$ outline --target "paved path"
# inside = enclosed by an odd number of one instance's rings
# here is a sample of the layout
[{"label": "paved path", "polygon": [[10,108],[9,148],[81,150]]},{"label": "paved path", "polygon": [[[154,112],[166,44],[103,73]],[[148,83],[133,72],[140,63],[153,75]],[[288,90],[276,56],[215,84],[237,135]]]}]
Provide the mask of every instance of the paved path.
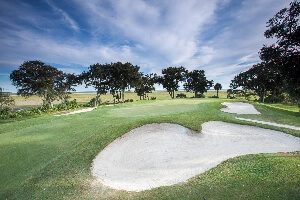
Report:
[{"label": "paved path", "polygon": [[89,112],[95,109],[95,107],[91,108],[87,108],[74,111],[66,113],[61,114],[57,114],[53,116],[63,116],[72,115],[80,113]]},{"label": "paved path", "polygon": [[300,130],[300,127],[294,126],[292,125],[280,124],[272,122],[269,122],[257,120],[244,118],[238,117],[235,118],[240,120],[252,122],[263,124],[264,124],[272,126],[280,127],[285,128],[296,130]]}]

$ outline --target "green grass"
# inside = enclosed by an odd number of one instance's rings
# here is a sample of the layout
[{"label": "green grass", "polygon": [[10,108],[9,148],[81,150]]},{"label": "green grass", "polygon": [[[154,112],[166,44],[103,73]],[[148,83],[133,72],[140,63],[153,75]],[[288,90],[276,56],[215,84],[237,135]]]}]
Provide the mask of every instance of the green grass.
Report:
[{"label": "green grass", "polygon": [[[236,120],[232,114],[224,113],[219,110],[224,99],[177,99],[173,100],[139,101],[133,103],[121,104],[110,107],[103,106],[91,112],[74,115],[57,117],[49,115],[2,124],[0,124],[0,199],[144,199],[251,199],[280,199],[299,199],[300,189],[300,154],[272,154],[250,155],[228,160],[217,167],[182,184],[136,193],[112,190],[95,184],[90,174],[90,168],[93,158],[108,144],[118,137],[132,129],[147,123],[160,122],[170,122],[179,124],[195,130],[201,130],[201,124],[207,121],[216,120],[245,124],[254,124]],[[286,122],[299,126],[299,116],[288,112],[258,104],[258,109],[262,112],[261,119],[279,120],[282,116]],[[275,128],[277,129],[300,137],[299,131],[289,131],[285,129]],[[277,119],[276,114],[281,115]]]},{"label": "green grass", "polygon": [[296,105],[282,104],[278,103],[270,104],[265,104],[267,103],[264,104],[260,103],[263,105],[274,108],[288,111],[299,113],[300,111],[298,105],[294,104]]}]

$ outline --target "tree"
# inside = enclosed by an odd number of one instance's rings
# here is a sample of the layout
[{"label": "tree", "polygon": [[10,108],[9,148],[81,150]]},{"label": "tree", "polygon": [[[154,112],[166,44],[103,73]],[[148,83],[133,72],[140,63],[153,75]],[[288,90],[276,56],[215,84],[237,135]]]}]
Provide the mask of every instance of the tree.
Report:
[{"label": "tree", "polygon": [[125,90],[130,88],[136,86],[137,83],[140,77],[139,68],[138,66],[134,66],[130,63],[126,63],[116,62],[118,63],[105,64],[101,64],[97,63],[90,66],[88,71],[81,74],[81,76],[87,86],[92,86],[96,89],[97,93],[95,102],[95,106],[101,102],[100,95],[105,94],[109,91],[113,96],[115,102],[115,97],[119,101],[121,98],[124,102],[124,94]]},{"label": "tree", "polygon": [[164,87],[168,92],[172,99],[173,98],[175,97],[175,91],[178,91],[179,86],[179,82],[181,82],[185,80],[185,76],[187,72],[187,71],[184,67],[180,66],[182,67],[169,67],[165,69],[162,70],[162,74],[163,76],[158,79],[158,82],[163,85],[163,89]]},{"label": "tree", "polygon": [[269,46],[265,46],[261,49],[260,54],[261,59],[265,62],[271,65],[278,70],[283,77],[285,82],[284,86],[284,90],[288,92],[290,96],[297,100],[300,105],[300,69],[299,65],[300,61],[300,29],[299,25],[300,13],[300,3],[296,0],[291,2],[289,8],[285,8],[281,10],[272,18],[267,22],[267,29],[264,34],[266,38],[277,38],[276,44]]},{"label": "tree", "polygon": [[0,87],[0,110],[2,110],[3,109],[11,106],[14,105],[14,99],[11,97],[9,92],[5,92],[4,93],[3,88]]},{"label": "tree", "polygon": [[222,88],[222,85],[220,83],[216,83],[214,87],[214,88],[217,92],[217,97],[219,97],[218,94],[219,90],[223,89]]},{"label": "tree", "polygon": [[69,101],[71,91],[75,91],[74,85],[75,86],[81,83],[81,81],[79,77],[74,74],[63,73],[61,76],[58,76],[58,83],[56,88],[55,89],[59,98],[60,99],[65,103]]},{"label": "tree", "polygon": [[187,73],[186,76],[186,82],[184,85],[185,90],[189,92],[191,91],[194,92],[195,96],[195,97],[199,97],[199,93],[201,96],[205,92],[212,86],[213,82],[212,80],[210,81],[206,79],[204,70],[194,70],[192,71]]},{"label": "tree", "polygon": [[116,63],[111,63],[110,66],[110,81],[109,79],[110,93],[115,97],[116,97],[122,98],[123,103],[124,101],[124,94],[126,89],[131,89],[131,88],[136,86],[140,78],[140,73],[139,71],[140,67],[132,65],[131,63],[124,63],[118,62]]},{"label": "tree", "polygon": [[252,66],[251,68],[246,71],[241,73],[234,77],[232,81],[231,86],[234,90],[235,88],[242,87],[245,93],[246,90],[254,91],[259,97],[261,102],[265,102],[265,97],[271,94],[274,94],[275,91],[278,90],[281,85],[281,81],[282,81],[280,73],[277,71],[271,66],[264,62]]},{"label": "tree", "polygon": [[83,72],[81,76],[87,86],[93,86],[95,89],[97,94],[95,99],[94,106],[97,106],[101,101],[100,95],[105,94],[109,91],[110,87],[110,66],[109,64],[105,64],[103,65],[98,63],[96,64],[90,65],[89,69],[87,72]]},{"label": "tree", "polygon": [[63,72],[55,68],[40,61],[26,61],[16,70],[15,70],[10,74],[10,78],[12,82],[18,89],[18,94],[27,97],[33,95],[37,95],[43,98],[43,104],[52,107],[52,102],[57,99],[58,99],[59,95],[58,90]]},{"label": "tree", "polygon": [[155,89],[154,85],[156,81],[156,74],[152,74],[152,73],[148,75],[149,74],[143,75],[145,74],[141,73],[140,78],[135,88],[135,91],[140,98],[140,100],[142,99],[144,100],[148,93],[150,93]]}]

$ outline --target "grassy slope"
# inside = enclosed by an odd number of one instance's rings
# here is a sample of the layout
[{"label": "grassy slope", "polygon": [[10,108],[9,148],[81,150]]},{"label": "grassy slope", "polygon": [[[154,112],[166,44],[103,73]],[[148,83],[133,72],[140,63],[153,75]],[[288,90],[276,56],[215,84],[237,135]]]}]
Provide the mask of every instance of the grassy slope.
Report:
[{"label": "grassy slope", "polygon": [[[63,117],[46,116],[8,123],[0,125],[0,198],[19,199],[39,199],[50,198],[54,199],[65,198],[76,199],[89,198],[122,198],[133,199],[137,198],[192,199],[206,198],[211,199],[223,199],[260,198],[269,196],[273,199],[279,199],[287,194],[292,199],[298,199],[300,192],[300,176],[299,172],[300,160],[300,154],[290,155],[278,154],[246,156],[229,160],[212,170],[193,179],[187,183],[168,187],[163,187],[153,190],[140,193],[128,193],[106,189],[93,183],[90,173],[90,164],[97,153],[113,140],[131,129],[146,123],[159,122],[170,122],[177,123],[196,130],[201,129],[201,124],[206,121],[215,120],[243,123],[234,119],[235,115],[219,112],[220,104],[225,100],[211,99],[205,99],[197,100],[187,99],[185,100],[166,100],[162,101],[138,102],[131,104],[118,105],[114,107],[102,107],[92,112]],[[289,112],[285,112],[280,115],[293,124],[300,126],[299,115],[293,115]],[[265,109],[261,117],[267,119],[280,111],[261,106],[259,110]],[[299,131],[289,131],[288,133],[300,136]]]}]

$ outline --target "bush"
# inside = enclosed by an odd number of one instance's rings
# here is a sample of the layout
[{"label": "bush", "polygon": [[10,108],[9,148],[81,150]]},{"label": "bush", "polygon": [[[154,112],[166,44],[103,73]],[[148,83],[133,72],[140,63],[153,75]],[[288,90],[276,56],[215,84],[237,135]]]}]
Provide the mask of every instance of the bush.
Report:
[{"label": "bush", "polygon": [[203,94],[198,94],[194,97],[197,98],[205,98],[205,95]]},{"label": "bush", "polygon": [[220,98],[218,96],[214,95],[209,98]]},{"label": "bush", "polygon": [[127,102],[133,102],[133,99],[126,99],[124,102],[126,103]]},{"label": "bush", "polygon": [[89,101],[90,102],[86,104],[90,107],[94,107],[94,106],[99,104],[101,102],[97,101],[97,99],[95,97],[93,98]]},{"label": "bush", "polygon": [[156,97],[151,97],[150,100],[156,100]]},{"label": "bush", "polygon": [[186,98],[186,94],[182,93],[180,93],[176,95],[176,98]]},{"label": "bush", "polygon": [[40,107],[37,107],[29,109],[22,109],[15,111],[14,112],[11,108],[7,107],[0,109],[0,119],[17,118],[26,117],[31,116],[40,115],[44,113],[49,113],[57,111],[74,109],[80,107],[75,98],[74,100],[59,104],[52,107],[48,105],[44,105]]},{"label": "bush", "polygon": [[0,111],[0,119],[7,119],[11,117],[9,116],[13,113],[12,112],[11,108],[7,107],[3,107],[5,108],[1,108]]}]

